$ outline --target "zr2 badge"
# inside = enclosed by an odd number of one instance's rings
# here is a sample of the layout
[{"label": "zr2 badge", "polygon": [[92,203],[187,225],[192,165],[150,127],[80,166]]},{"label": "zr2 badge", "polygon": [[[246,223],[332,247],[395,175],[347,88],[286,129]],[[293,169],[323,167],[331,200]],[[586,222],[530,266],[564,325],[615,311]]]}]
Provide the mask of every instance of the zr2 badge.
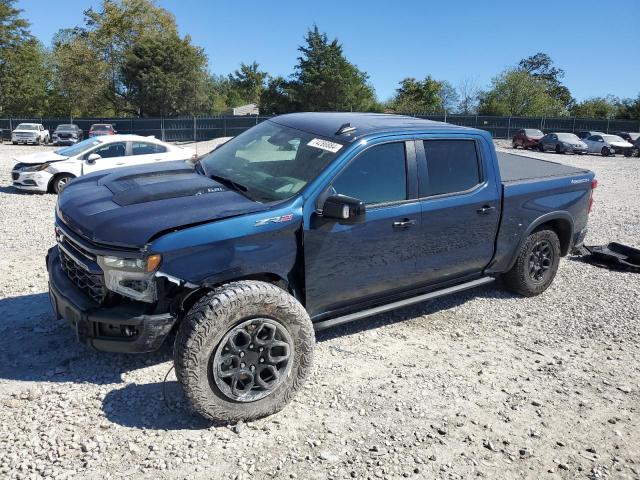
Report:
[{"label": "zr2 badge", "polygon": [[293,214],[285,214],[287,215],[278,216],[259,220],[255,222],[254,226],[263,226],[272,223],[282,223],[291,221],[293,218]]}]

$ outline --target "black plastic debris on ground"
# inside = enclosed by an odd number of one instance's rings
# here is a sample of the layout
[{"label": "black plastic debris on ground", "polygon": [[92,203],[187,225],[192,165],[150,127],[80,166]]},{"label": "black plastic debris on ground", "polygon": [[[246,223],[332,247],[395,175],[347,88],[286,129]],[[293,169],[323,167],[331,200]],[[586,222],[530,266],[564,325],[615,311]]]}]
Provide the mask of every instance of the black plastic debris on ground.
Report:
[{"label": "black plastic debris on ground", "polygon": [[612,269],[626,271],[631,271],[640,273],[640,249],[633,248],[616,242],[612,242],[602,246],[584,246],[573,252],[581,257],[581,259],[597,266]]}]

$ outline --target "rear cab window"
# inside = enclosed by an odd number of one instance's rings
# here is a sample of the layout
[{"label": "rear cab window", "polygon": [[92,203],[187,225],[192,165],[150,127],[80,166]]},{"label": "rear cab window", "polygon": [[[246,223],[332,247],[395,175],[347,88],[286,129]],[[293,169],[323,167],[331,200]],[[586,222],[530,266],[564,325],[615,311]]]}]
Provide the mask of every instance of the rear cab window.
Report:
[{"label": "rear cab window", "polygon": [[452,140],[444,139],[422,140],[424,149],[427,168],[426,177],[421,193],[423,197],[461,193],[472,189],[483,182],[483,174],[476,142],[471,139]]},{"label": "rear cab window", "polygon": [[133,155],[145,155],[163,153],[167,151],[166,147],[158,144],[146,142],[132,142],[131,153]]}]

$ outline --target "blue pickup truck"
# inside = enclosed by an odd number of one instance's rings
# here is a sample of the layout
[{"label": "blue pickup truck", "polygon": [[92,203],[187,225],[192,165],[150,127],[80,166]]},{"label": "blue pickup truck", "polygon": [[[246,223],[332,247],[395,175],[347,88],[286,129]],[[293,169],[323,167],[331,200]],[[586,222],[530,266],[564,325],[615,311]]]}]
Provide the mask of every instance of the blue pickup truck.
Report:
[{"label": "blue pickup truck", "polygon": [[177,162],[104,171],[78,178],[66,187],[56,206],[56,240],[47,257],[51,301],[57,316],[66,320],[75,330],[78,340],[98,350],[117,352],[146,352],[158,349],[175,330],[174,357],[177,377],[195,410],[209,418],[234,420],[259,418],[282,409],[310,373],[316,330],[489,283],[500,277],[503,286],[526,297],[542,293],[553,282],[560,258],[582,244],[596,184],[593,172],[523,156],[497,153],[488,132],[402,116],[346,113],[304,113],[279,116],[259,124],[194,162]]}]

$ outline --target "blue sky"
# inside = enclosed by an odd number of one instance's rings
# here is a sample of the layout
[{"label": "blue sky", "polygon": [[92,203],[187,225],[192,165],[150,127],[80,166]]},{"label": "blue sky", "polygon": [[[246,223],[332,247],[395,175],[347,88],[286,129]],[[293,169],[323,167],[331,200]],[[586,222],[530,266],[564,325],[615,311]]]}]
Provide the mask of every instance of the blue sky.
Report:
[{"label": "blue sky", "polygon": [[[195,44],[205,48],[213,74],[226,74],[237,68],[240,62],[258,61],[270,74],[290,75],[298,54],[297,49],[308,27],[315,22],[321,29],[342,42],[348,59],[368,73],[380,99],[384,100],[391,96],[401,79],[408,76],[422,78],[429,73],[436,79],[446,79],[456,85],[464,78],[473,78],[481,87],[486,86],[494,75],[523,58],[539,51],[547,52],[566,73],[565,82],[577,99],[608,94],[635,98],[640,92],[640,65],[638,61],[640,1],[634,0],[607,1],[583,0],[516,2],[512,1],[442,1],[396,0],[392,2],[351,0],[347,1],[256,1],[158,0],[158,4],[175,14],[180,33],[191,35]],[[99,4],[99,0],[19,0],[18,5],[32,25],[32,32],[48,46],[57,29],[81,24],[85,7]]]}]

